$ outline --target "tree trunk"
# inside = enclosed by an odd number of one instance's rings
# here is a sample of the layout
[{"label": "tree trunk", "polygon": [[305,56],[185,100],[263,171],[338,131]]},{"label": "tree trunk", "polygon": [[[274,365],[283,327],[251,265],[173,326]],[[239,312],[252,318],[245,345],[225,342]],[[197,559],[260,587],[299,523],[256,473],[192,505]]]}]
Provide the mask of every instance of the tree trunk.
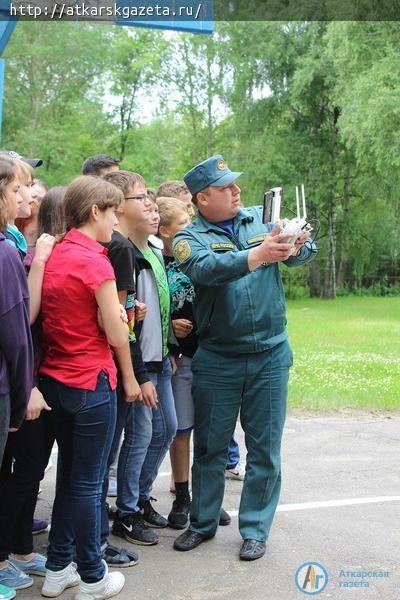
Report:
[{"label": "tree trunk", "polygon": [[335,224],[335,215],[333,203],[333,199],[331,199],[329,208],[328,221],[328,252],[325,272],[323,294],[323,298],[328,299],[333,299],[336,295],[336,271],[335,267],[336,249]]},{"label": "tree trunk", "polygon": [[346,248],[347,244],[345,239],[343,239],[340,255],[340,258],[337,277],[337,284],[339,287],[343,286],[346,282],[346,277],[349,255]]},{"label": "tree trunk", "polygon": [[214,94],[213,83],[211,50],[208,43],[206,49],[207,89],[207,156],[211,155],[214,149],[213,113],[212,113]]},{"label": "tree trunk", "polygon": [[319,266],[318,265],[317,260],[313,260],[309,265],[309,278],[308,276],[309,293],[310,297],[321,297],[321,286]]},{"label": "tree trunk", "polygon": [[337,286],[343,286],[346,281],[346,276],[349,257],[348,246],[348,239],[349,233],[348,229],[349,217],[350,189],[350,170],[347,162],[346,171],[344,178],[342,207],[343,211],[343,223],[342,242],[340,252],[340,257],[337,278]]},{"label": "tree trunk", "polygon": [[[308,279],[309,293],[310,297],[321,297],[321,285],[320,270],[317,257],[317,259],[312,261],[309,265],[309,274]],[[308,216],[311,221],[317,220],[317,213],[315,204],[310,203],[308,207]]]}]

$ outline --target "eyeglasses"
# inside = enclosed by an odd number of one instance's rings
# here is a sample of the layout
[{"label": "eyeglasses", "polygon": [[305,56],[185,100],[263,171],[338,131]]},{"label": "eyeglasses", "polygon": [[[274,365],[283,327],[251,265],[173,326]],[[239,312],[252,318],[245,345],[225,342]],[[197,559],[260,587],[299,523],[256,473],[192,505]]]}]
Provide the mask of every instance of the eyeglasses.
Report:
[{"label": "eyeglasses", "polygon": [[131,199],[139,201],[143,203],[147,201],[149,198],[150,197],[146,194],[140,194],[142,195],[138,195],[129,197],[125,197],[125,200],[129,200]]}]

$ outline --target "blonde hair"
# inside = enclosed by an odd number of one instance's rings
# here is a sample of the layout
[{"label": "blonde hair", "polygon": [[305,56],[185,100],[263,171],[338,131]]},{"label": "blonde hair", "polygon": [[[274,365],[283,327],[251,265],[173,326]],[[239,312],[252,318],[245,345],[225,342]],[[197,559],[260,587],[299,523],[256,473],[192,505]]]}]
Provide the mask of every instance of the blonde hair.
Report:
[{"label": "blonde hair", "polygon": [[167,181],[161,184],[156,191],[157,197],[172,197],[176,198],[182,193],[190,193],[186,185],[183,181],[175,180],[170,180],[172,181]]},{"label": "blonde hair", "polygon": [[156,200],[160,216],[160,226],[170,226],[176,216],[182,211],[189,215],[186,205],[183,201],[177,198],[171,197],[158,197]]},{"label": "blonde hair", "polygon": [[84,175],[77,178],[69,185],[66,191],[64,199],[65,220],[67,229],[82,227],[89,219],[92,208],[95,204],[102,212],[111,207],[118,207],[123,200],[123,194],[121,190],[114,185],[97,176]]},{"label": "blonde hair", "polygon": [[27,163],[19,159],[15,159],[15,163],[17,164],[18,172],[18,176],[22,184],[28,186],[34,183],[35,176],[34,169]]},{"label": "blonde hair", "polygon": [[12,182],[18,177],[18,171],[16,161],[8,157],[2,152],[0,155],[0,231],[5,231],[7,224],[8,217],[7,200],[5,193],[5,187]]}]

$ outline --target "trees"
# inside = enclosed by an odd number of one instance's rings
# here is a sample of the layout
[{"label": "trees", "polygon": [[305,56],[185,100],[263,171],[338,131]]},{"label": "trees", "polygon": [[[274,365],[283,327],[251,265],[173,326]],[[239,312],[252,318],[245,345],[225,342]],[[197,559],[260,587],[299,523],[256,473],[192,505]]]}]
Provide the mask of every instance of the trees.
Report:
[{"label": "trees", "polygon": [[[398,175],[398,86],[399,60],[397,23],[292,23],[244,23],[223,25],[225,36],[229,40],[224,52],[233,73],[226,94],[231,113],[225,124],[229,147],[228,152],[248,175],[245,187],[252,190],[251,203],[259,191],[273,185],[284,184],[290,195],[295,184],[304,181],[308,193],[309,209],[318,215],[321,222],[319,241],[321,248],[318,262],[310,266],[310,293],[334,298],[336,284],[357,287],[385,274],[395,278],[399,251],[397,185]],[[383,230],[390,231],[390,243]]]},{"label": "trees", "polygon": [[19,25],[7,50],[6,93],[4,112],[4,146],[28,154],[41,156],[45,161],[45,179],[50,183],[66,183],[79,171],[83,159],[91,153],[106,152],[118,155],[126,167],[143,173],[151,186],[169,178],[178,178],[195,163],[214,152],[223,152],[230,166],[245,171],[240,183],[245,204],[260,203],[265,189],[281,184],[285,191],[286,211],[294,207],[294,186],[305,183],[309,212],[320,220],[320,255],[300,281],[315,295],[334,298],[336,286],[354,288],[380,281],[398,281],[399,234],[399,201],[397,191],[399,177],[400,57],[398,42],[400,25],[396,22],[251,22],[218,22],[214,36],[199,36],[93,24],[26,22]]},{"label": "trees", "polygon": [[162,63],[166,52],[167,45],[161,34],[148,30],[119,27],[114,29],[112,42],[109,52],[109,67],[107,75],[110,83],[109,88],[114,106],[112,110],[106,109],[112,115],[118,130],[118,138],[115,142],[118,157],[123,160],[126,154],[128,144],[132,139],[132,133],[139,120],[139,103],[140,99],[144,100],[144,96],[150,93],[152,86],[158,82]]},{"label": "trees", "polygon": [[75,23],[52,24],[40,22],[23,22],[18,25],[6,50],[6,79],[4,109],[4,146],[29,155],[37,154],[43,158],[48,183],[58,182],[63,183],[79,172],[84,157],[101,140],[106,139],[109,132],[103,117],[101,76],[107,61],[107,35],[110,28],[86,24],[76,27]]},{"label": "trees", "polygon": [[[326,53],[330,56],[335,74],[335,86],[332,95],[340,107],[338,126],[342,142],[346,148],[346,155],[351,157],[347,164],[351,164],[351,173],[348,178],[348,193],[343,206],[343,213],[352,225],[343,222],[342,250],[340,282],[346,281],[353,286],[361,285],[363,278],[383,280],[384,275],[395,282],[399,252],[399,203],[397,189],[399,181],[399,141],[397,133],[400,123],[398,100],[400,92],[400,55],[398,47],[399,23],[394,22],[332,23],[328,27],[326,39]],[[346,266],[342,264],[345,254]]]},{"label": "trees", "polygon": [[199,161],[204,157],[213,153],[218,143],[216,138],[218,126],[224,114],[224,110],[221,104],[221,95],[224,72],[224,65],[221,59],[219,33],[214,36],[194,36],[190,34],[176,35],[171,42],[168,59],[164,65],[163,74],[163,80],[166,84],[163,96],[165,105],[171,107],[171,98],[173,98],[173,110],[176,120],[180,125],[182,133],[179,148],[176,148],[176,157],[178,162],[184,170]]}]

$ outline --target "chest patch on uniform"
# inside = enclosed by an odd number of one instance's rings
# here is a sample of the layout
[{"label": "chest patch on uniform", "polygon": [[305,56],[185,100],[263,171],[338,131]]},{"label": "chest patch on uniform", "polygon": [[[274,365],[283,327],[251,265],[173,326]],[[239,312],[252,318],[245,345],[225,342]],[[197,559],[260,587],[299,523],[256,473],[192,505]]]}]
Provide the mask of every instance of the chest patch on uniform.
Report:
[{"label": "chest patch on uniform", "polygon": [[252,245],[259,244],[263,242],[267,235],[268,234],[264,233],[247,239],[246,242],[247,244]]},{"label": "chest patch on uniform", "polygon": [[211,243],[211,248],[214,249],[234,249],[236,248],[234,244],[227,242],[213,242],[215,243]]},{"label": "chest patch on uniform", "polygon": [[183,262],[190,256],[192,250],[187,240],[181,240],[175,245],[174,250],[174,254],[177,260],[182,263]]}]

